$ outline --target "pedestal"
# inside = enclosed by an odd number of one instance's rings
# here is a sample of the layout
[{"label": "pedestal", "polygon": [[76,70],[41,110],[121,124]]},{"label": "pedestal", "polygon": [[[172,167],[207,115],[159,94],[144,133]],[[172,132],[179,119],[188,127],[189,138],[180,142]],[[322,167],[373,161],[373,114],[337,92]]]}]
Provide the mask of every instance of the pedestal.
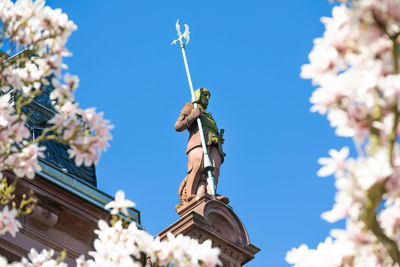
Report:
[{"label": "pedestal", "polygon": [[223,267],[237,267],[245,264],[254,258],[254,256],[260,249],[251,244],[246,230],[238,217],[234,212],[231,207],[217,200],[212,200],[208,194],[193,200],[186,205],[177,209],[177,211],[181,218],[161,232],[158,236],[163,240],[167,238],[167,233],[170,232],[176,236],[180,234],[186,235],[196,239],[201,243],[208,239],[212,240],[213,247],[217,247],[221,250],[220,259],[223,263]]}]

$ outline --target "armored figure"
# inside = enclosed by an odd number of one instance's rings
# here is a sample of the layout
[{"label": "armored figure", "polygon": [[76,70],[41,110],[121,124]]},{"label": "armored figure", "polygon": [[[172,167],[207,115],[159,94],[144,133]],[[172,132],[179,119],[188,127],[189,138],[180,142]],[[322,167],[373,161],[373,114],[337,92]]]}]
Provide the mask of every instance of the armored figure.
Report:
[{"label": "armored figure", "polygon": [[[222,149],[222,144],[225,142],[222,136],[224,130],[219,131],[211,113],[206,112],[210,96],[210,92],[205,88],[200,88],[195,91],[196,102],[199,104],[198,108],[194,108],[193,103],[188,102],[183,107],[175,124],[175,130],[180,132],[186,129],[189,131],[189,138],[186,151],[188,158],[188,170],[187,175],[180,185],[179,190],[180,206],[190,201],[195,197],[204,195],[206,192],[210,195],[210,189],[207,184],[207,175],[203,171],[203,152],[200,134],[196,120],[197,118],[201,118],[202,125],[208,153],[211,161],[214,168],[213,173],[215,180],[215,185],[217,187],[220,167],[224,160],[225,154]],[[218,196],[216,197],[227,204],[228,200],[226,197]]]}]

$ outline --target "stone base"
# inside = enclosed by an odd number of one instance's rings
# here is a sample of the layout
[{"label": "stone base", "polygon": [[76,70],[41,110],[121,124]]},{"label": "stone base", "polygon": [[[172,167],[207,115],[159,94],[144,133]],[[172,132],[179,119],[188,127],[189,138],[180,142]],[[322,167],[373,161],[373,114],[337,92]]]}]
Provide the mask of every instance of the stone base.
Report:
[{"label": "stone base", "polygon": [[213,246],[221,249],[220,259],[223,263],[223,267],[236,267],[241,266],[254,258],[254,256],[260,249],[250,244],[248,235],[243,225],[237,216],[229,206],[217,200],[212,200],[208,194],[192,201],[186,205],[177,209],[177,211],[181,218],[163,231],[158,235],[161,240],[166,240],[168,231],[175,235],[181,234],[186,235],[196,239],[201,243],[208,239],[212,240]]}]

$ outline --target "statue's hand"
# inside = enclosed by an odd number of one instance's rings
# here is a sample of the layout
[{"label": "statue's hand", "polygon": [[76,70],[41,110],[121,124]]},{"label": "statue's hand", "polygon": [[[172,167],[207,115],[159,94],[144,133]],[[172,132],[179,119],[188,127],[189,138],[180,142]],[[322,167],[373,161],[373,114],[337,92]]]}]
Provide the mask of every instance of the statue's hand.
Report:
[{"label": "statue's hand", "polygon": [[195,108],[191,110],[189,115],[185,117],[186,125],[187,123],[187,128],[189,129],[194,121],[202,115],[202,112],[200,108]]},{"label": "statue's hand", "polygon": [[202,110],[199,108],[195,108],[191,110],[191,112],[190,117],[193,118],[197,119],[198,118],[202,115]]}]

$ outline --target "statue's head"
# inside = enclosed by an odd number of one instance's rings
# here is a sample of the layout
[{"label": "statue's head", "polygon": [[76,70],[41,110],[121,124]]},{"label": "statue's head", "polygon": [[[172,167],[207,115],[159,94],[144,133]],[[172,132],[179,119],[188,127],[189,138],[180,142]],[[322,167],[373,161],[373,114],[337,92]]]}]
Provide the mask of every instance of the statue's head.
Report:
[{"label": "statue's head", "polygon": [[204,88],[200,88],[195,91],[195,96],[197,103],[203,107],[203,109],[206,109],[208,105],[209,99],[211,95],[208,89]]}]

